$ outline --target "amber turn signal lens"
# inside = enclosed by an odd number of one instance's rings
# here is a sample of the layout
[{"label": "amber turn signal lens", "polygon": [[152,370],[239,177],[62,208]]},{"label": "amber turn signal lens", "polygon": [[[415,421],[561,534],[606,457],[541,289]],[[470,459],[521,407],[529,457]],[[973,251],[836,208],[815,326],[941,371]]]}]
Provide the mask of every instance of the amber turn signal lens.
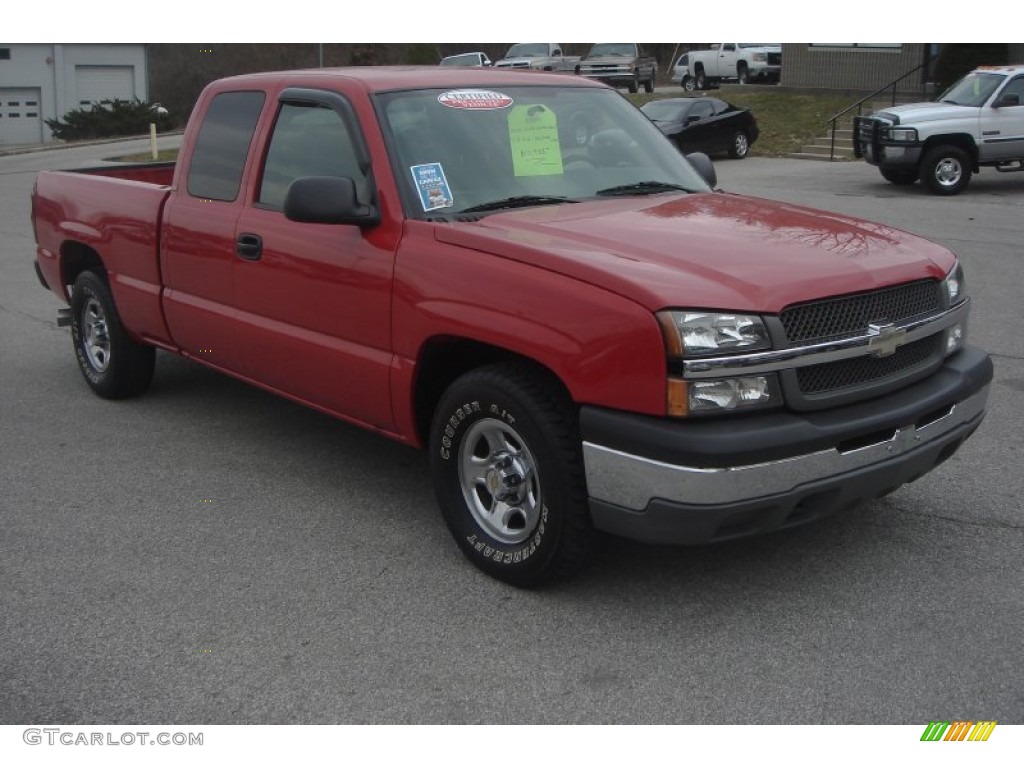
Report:
[{"label": "amber turn signal lens", "polygon": [[669,416],[686,417],[689,413],[688,383],[684,380],[670,377],[667,381],[667,412]]}]

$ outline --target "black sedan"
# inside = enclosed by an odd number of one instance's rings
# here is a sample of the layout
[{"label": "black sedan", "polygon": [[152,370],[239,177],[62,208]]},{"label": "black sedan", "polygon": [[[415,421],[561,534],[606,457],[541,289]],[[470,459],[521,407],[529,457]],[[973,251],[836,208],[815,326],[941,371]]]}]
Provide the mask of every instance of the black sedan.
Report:
[{"label": "black sedan", "polygon": [[727,152],[732,158],[745,158],[759,134],[756,118],[749,110],[737,107],[718,99],[705,97],[662,99],[648,102],[640,108],[683,152],[704,152],[708,154]]}]

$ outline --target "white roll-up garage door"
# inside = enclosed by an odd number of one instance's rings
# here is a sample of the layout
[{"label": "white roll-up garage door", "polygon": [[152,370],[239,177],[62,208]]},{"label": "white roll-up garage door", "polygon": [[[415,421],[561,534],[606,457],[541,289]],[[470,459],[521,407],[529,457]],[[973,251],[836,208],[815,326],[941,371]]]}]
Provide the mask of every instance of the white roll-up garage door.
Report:
[{"label": "white roll-up garage door", "polygon": [[0,144],[23,144],[40,143],[42,139],[42,114],[40,104],[40,89],[26,89],[0,88]]},{"label": "white roll-up garage door", "polygon": [[87,109],[94,103],[108,103],[116,99],[131,101],[135,96],[133,66],[76,66],[77,107]]}]

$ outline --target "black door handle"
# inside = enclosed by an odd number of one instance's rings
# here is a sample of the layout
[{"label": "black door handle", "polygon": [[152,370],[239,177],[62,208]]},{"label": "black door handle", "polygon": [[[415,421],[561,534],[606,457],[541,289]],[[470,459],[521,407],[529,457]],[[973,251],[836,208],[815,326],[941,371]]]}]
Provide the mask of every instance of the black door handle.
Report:
[{"label": "black door handle", "polygon": [[258,235],[247,233],[241,233],[236,240],[236,254],[240,257],[247,260],[254,261],[259,260],[262,255],[262,238]]}]

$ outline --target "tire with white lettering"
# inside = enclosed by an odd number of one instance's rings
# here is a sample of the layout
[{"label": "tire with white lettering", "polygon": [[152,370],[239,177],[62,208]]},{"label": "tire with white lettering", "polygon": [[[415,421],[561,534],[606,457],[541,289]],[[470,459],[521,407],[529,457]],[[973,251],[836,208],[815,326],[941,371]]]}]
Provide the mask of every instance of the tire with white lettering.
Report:
[{"label": "tire with white lettering", "polygon": [[435,490],[446,524],[466,557],[483,572],[517,587],[534,587],[568,577],[584,565],[589,556],[593,537],[589,514],[576,407],[562,387],[547,372],[526,364],[500,363],[469,372],[455,381],[445,392],[435,413],[430,435],[431,468]]},{"label": "tire with white lettering", "polygon": [[135,342],[125,331],[105,279],[89,270],[78,275],[73,287],[71,301],[72,318],[71,329],[75,355],[83,377],[96,394],[107,399],[119,399],[137,396],[147,389],[153,377],[155,362],[155,349],[151,346]]}]

